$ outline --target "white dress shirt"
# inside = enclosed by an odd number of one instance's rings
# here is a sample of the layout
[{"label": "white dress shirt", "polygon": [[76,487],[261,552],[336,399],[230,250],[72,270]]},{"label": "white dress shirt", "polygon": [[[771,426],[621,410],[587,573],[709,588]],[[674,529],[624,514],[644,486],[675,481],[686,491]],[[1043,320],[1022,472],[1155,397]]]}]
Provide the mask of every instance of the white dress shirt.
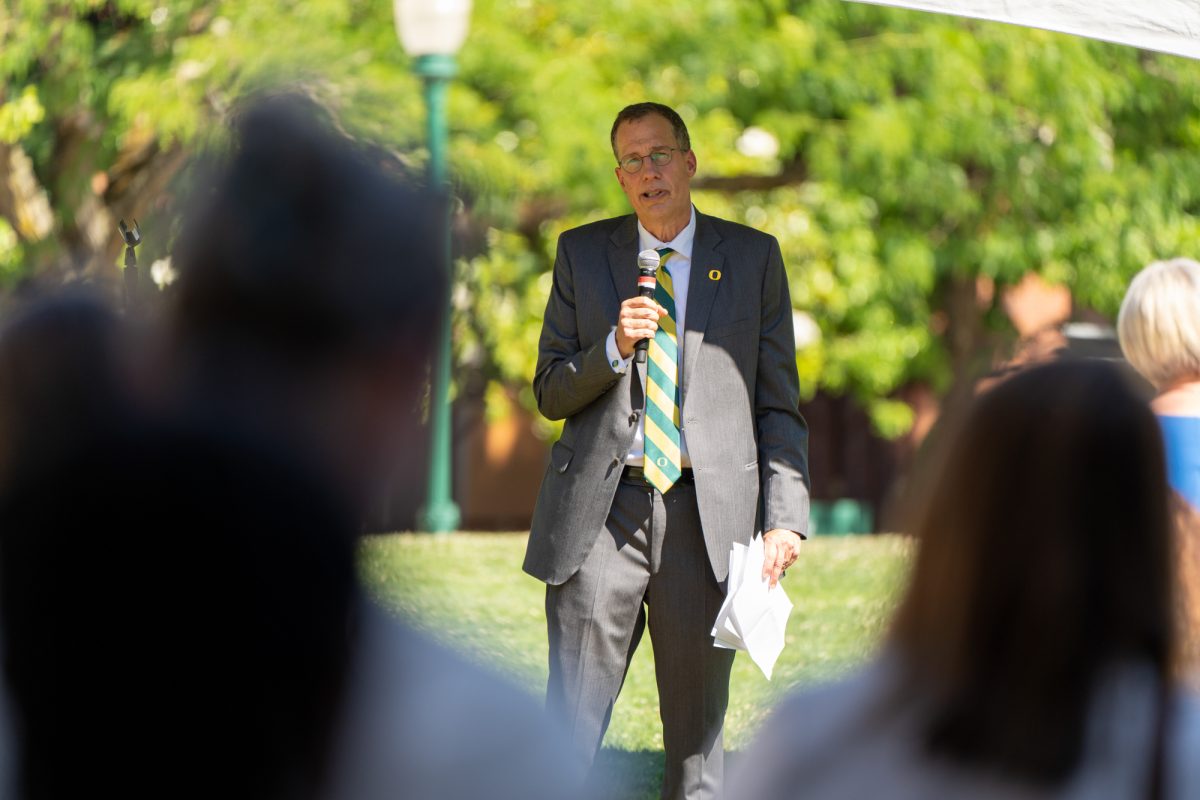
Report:
[{"label": "white dress shirt", "polygon": [[[639,220],[637,224],[639,237],[639,250],[671,248],[675,253],[667,263],[667,268],[672,278],[677,336],[677,364],[683,364],[683,336],[696,221],[696,213],[693,205],[689,222],[681,232],[670,242],[662,242],[647,231]],[[636,434],[626,460],[627,465],[642,466],[644,462],[644,412],[639,419]],[[615,328],[607,337],[606,348],[609,362],[615,372],[625,373],[633,358],[622,358],[616,344]],[[684,436],[681,430],[680,440],[681,465],[687,469],[691,465]],[[645,369],[639,369],[639,374],[644,396],[646,377]]]}]

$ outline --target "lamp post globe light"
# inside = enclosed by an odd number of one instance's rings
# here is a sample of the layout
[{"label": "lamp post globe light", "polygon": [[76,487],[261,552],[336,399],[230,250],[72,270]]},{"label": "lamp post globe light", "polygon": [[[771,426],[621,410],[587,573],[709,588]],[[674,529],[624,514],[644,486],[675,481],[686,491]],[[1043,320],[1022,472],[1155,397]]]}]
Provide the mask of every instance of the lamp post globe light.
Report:
[{"label": "lamp post globe light", "polygon": [[449,393],[451,373],[451,341],[450,292],[452,280],[449,215],[450,209],[446,162],[447,133],[445,99],[449,81],[457,72],[455,55],[467,36],[472,0],[394,0],[394,17],[399,38],[406,52],[413,57],[413,70],[423,81],[427,118],[430,187],[440,193],[445,203],[446,222],[442,250],[442,267],[447,273],[442,330],[433,368],[430,407],[431,448],[427,500],[418,515],[418,529],[429,532],[446,532],[456,530],[460,522],[460,512],[451,495],[452,474],[451,467],[452,444]]}]

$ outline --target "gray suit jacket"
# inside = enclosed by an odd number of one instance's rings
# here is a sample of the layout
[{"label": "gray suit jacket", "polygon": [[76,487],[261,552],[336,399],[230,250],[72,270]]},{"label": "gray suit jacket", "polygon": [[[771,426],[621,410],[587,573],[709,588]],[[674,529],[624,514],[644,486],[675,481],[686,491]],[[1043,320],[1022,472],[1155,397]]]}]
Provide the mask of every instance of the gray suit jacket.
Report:
[{"label": "gray suit jacket", "polygon": [[[757,530],[783,528],[806,533],[808,520],[807,425],[798,410],[799,395],[790,296],[779,246],[773,237],[742,225],[697,213],[680,380],[682,427],[693,468],[705,544],[716,580],[725,581],[732,542],[748,542]],[[638,235],[635,215],[588,224],[563,233],[559,240],[552,286],[545,313],[533,386],[541,413],[550,419],[566,419],[561,439],[554,445],[535,508],[524,565],[526,572],[550,584],[561,584],[577,571],[603,528],[645,402],[636,367],[617,375],[608,362],[604,342],[617,321],[621,301],[636,294]]]}]

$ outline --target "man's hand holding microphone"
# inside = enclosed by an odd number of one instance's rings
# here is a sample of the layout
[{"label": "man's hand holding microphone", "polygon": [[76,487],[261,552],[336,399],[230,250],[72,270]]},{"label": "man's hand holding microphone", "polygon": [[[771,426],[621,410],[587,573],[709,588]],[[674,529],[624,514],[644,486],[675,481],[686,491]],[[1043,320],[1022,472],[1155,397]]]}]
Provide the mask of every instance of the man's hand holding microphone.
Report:
[{"label": "man's hand holding microphone", "polygon": [[615,333],[616,346],[622,358],[628,358],[638,350],[637,363],[644,363],[646,350],[658,327],[658,321],[669,312],[655,301],[656,275],[660,258],[656,251],[648,249],[638,253],[639,276],[638,281],[638,295],[624,301],[621,306]]}]

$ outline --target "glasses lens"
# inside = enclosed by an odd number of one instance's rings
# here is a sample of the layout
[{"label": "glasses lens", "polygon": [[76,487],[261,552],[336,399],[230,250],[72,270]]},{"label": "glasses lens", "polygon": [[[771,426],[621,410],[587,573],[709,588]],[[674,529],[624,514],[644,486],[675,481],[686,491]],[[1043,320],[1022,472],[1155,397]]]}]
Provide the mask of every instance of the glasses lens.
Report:
[{"label": "glasses lens", "polygon": [[628,173],[636,173],[641,169],[642,163],[642,158],[640,157],[632,156],[620,162],[622,169]]},{"label": "glasses lens", "polygon": [[662,150],[658,151],[653,151],[649,156],[652,162],[656,166],[663,166],[669,164],[672,158],[672,154],[670,150]]}]

